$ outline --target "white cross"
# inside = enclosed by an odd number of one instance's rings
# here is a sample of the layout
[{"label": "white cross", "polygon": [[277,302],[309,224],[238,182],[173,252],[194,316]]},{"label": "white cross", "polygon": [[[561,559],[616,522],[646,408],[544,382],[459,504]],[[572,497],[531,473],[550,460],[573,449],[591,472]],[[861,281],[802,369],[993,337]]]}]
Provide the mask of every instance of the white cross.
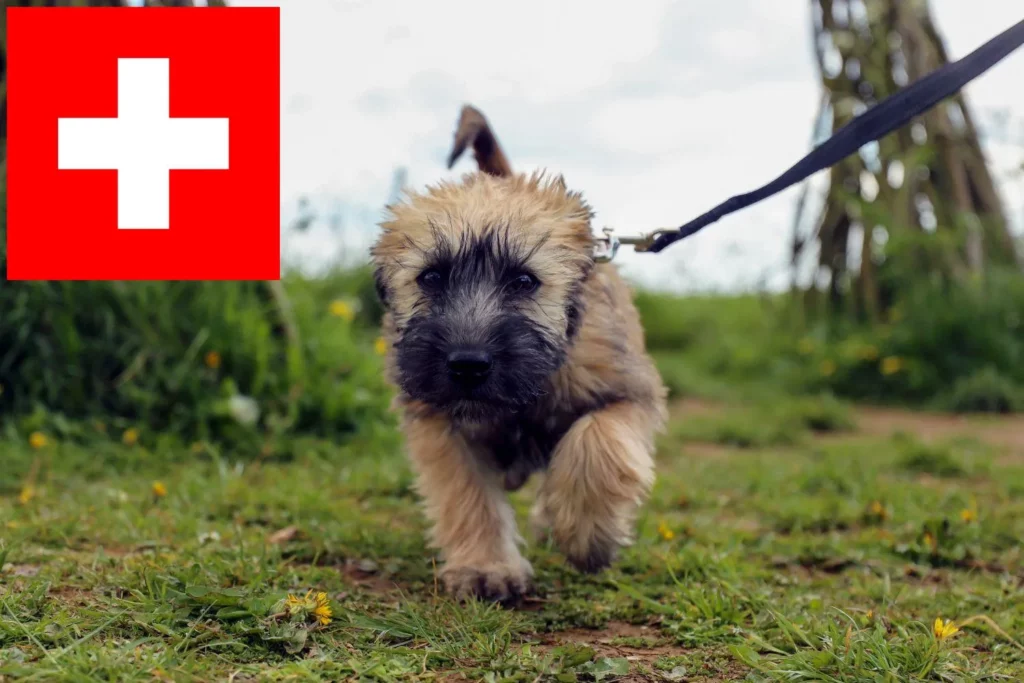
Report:
[{"label": "white cross", "polygon": [[219,170],[228,169],[229,151],[228,118],[169,118],[169,59],[118,58],[118,118],[58,118],[58,168],[69,170],[117,169],[118,229],[168,229],[170,222],[170,169]]}]

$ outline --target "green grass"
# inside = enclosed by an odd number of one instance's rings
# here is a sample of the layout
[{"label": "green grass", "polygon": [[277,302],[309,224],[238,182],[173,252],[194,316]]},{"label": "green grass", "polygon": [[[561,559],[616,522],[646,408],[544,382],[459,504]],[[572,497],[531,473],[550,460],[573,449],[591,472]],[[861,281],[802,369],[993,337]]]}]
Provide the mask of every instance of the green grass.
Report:
[{"label": "green grass", "polygon": [[1024,280],[1017,271],[992,270],[979,279],[953,283],[923,276],[916,265],[907,271],[914,276],[893,285],[895,298],[879,320],[869,324],[849,310],[807,307],[804,302],[819,300],[820,293],[809,292],[795,295],[700,296],[684,297],[640,291],[636,297],[649,345],[673,394],[732,397],[738,388],[768,396],[781,390],[796,393],[826,391],[846,399],[917,407],[936,406],[952,411],[1008,413],[1021,410],[1024,402],[1024,317]]},{"label": "green grass", "polygon": [[[382,363],[374,351],[379,305],[368,269],[334,272],[312,279],[288,273],[280,284],[288,291],[283,305],[267,282],[3,282],[5,264],[0,260],[0,421],[28,432],[46,427],[60,430],[65,423],[101,420],[113,429],[141,428],[186,439],[210,439],[239,448],[258,447],[258,433],[270,432],[284,436],[313,433],[326,438],[345,438],[366,424],[380,422],[387,414],[388,393],[382,379]],[[259,411],[243,424],[232,416],[231,400],[252,400]]]},{"label": "green grass", "polygon": [[[577,574],[550,548],[531,545],[527,552],[537,571],[538,595],[515,611],[480,604],[458,605],[439,594],[408,467],[390,427],[339,445],[314,438],[288,440],[258,457],[238,457],[212,444],[185,445],[157,438],[126,447],[117,434],[64,439],[52,434],[45,447],[34,450],[22,437],[0,440],[6,467],[0,491],[0,680],[76,681],[343,680],[649,680],[1006,681],[1024,678],[1024,650],[1012,643],[1024,634],[1024,572],[1019,540],[1024,536],[1024,461],[977,440],[926,443],[910,435],[872,436],[857,432],[853,410],[836,402],[778,398],[773,403],[721,404],[707,419],[748,428],[751,440],[705,453],[696,441],[729,441],[677,418],[659,450],[659,482],[638,524],[638,541],[610,571],[590,578]],[[334,615],[326,626],[280,602],[312,590],[326,592]],[[983,614],[946,641],[935,639],[931,625],[938,616],[959,623]],[[513,497],[524,524],[532,486]]]},{"label": "green grass", "polygon": [[777,396],[773,399],[763,399],[726,412],[713,411],[679,420],[670,428],[673,435],[684,440],[701,441],[739,448],[762,448],[776,446],[794,446],[805,442],[812,434],[844,432],[853,428],[855,423],[850,408],[828,395],[781,399]]}]

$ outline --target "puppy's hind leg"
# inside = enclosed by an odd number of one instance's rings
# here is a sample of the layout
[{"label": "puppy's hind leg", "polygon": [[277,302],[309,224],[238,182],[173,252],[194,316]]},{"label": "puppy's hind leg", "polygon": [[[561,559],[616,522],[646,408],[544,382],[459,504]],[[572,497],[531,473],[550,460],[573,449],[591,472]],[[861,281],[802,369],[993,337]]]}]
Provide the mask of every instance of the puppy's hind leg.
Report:
[{"label": "puppy's hind leg", "polygon": [[632,544],[636,514],[654,483],[653,449],[654,434],[660,423],[660,411],[649,406],[631,402],[620,402],[588,414],[577,420],[556,446],[536,505],[535,520],[550,528],[551,537],[570,562],[581,571],[596,572],[608,566],[613,560],[619,548]]},{"label": "puppy's hind leg", "polygon": [[426,513],[432,525],[432,543],[441,550],[444,562],[440,575],[447,590],[459,599],[475,597],[510,603],[528,591],[533,569],[517,548],[521,541],[513,510],[505,495],[502,475],[476,456],[464,438],[450,430],[446,421],[439,418],[407,420],[405,427],[412,465],[417,477],[416,486],[425,503]]}]

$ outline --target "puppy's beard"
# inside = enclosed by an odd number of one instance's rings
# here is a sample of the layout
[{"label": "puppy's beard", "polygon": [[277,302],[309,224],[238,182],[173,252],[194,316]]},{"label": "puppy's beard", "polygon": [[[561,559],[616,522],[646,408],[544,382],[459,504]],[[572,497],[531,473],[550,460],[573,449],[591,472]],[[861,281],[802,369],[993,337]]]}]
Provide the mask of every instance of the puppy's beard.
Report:
[{"label": "puppy's beard", "polygon": [[471,400],[457,400],[447,404],[443,409],[453,422],[469,425],[482,425],[497,421],[510,412],[507,406],[490,402]]}]

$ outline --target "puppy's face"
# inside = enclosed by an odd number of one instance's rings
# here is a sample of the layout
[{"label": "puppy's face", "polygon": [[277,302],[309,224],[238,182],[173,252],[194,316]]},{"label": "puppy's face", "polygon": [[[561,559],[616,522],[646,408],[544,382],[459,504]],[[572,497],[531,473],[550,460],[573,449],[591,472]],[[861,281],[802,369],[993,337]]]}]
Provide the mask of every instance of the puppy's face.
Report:
[{"label": "puppy's face", "polygon": [[383,234],[372,251],[379,293],[387,310],[386,331],[392,346],[390,365],[392,376],[405,395],[463,420],[486,420],[514,412],[531,403],[545,391],[546,380],[562,363],[580,313],[578,300],[581,284],[592,266],[590,211],[577,194],[567,192],[561,179],[547,180],[537,176],[500,178],[477,174],[457,185],[443,184],[390,209],[391,218],[382,224]]}]

